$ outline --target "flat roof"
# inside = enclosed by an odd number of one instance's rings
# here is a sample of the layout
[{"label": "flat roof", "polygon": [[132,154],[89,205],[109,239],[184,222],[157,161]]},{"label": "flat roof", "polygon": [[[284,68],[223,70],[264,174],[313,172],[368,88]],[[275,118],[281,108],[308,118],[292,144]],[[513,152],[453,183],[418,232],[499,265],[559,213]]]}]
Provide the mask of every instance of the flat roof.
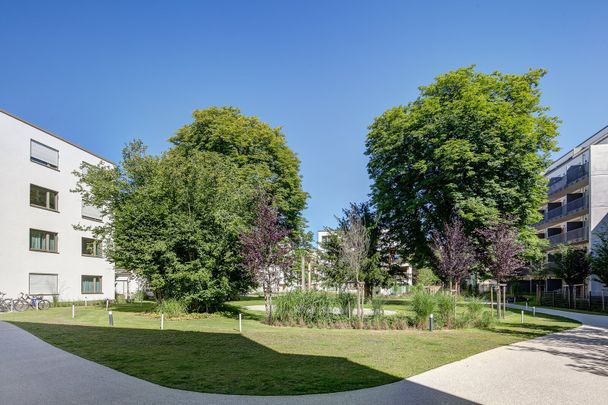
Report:
[{"label": "flat roof", "polygon": [[608,138],[608,126],[605,126],[570,150],[561,155],[559,158],[555,159],[547,169],[545,175],[550,173],[580,154],[587,149],[587,147],[600,142]]},{"label": "flat roof", "polygon": [[114,162],[99,155],[85,148],[58,135],[40,127],[34,124],[4,110],[0,108],[0,112],[27,125],[56,138],[87,153],[88,153],[102,160],[115,166],[118,166]]}]

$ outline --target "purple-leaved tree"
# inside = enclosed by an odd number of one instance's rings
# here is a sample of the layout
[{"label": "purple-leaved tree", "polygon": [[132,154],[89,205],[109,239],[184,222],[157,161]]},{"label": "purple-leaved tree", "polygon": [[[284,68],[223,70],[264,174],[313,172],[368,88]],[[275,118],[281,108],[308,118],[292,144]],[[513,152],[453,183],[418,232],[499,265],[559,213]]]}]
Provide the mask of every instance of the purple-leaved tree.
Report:
[{"label": "purple-leaved tree", "polygon": [[283,225],[276,209],[272,206],[272,202],[265,196],[261,196],[257,201],[256,210],[256,217],[251,228],[246,232],[242,233],[240,239],[243,248],[244,266],[251,272],[254,279],[263,289],[265,304],[266,317],[269,322],[272,318],[272,299],[273,293],[286,270],[290,268],[291,260],[292,245],[289,239],[290,230]]},{"label": "purple-leaved tree", "polygon": [[433,252],[432,263],[438,275],[445,282],[449,285],[450,291],[454,288],[459,292],[461,279],[470,273],[471,268],[476,264],[477,258],[475,249],[469,237],[466,235],[463,222],[457,218],[444,225],[442,231],[436,231],[432,232],[432,238],[431,247]]},{"label": "purple-leaved tree", "polygon": [[[516,270],[522,267],[524,263],[521,259],[521,255],[524,251],[524,245],[518,238],[518,230],[508,221],[494,222],[489,227],[477,231],[483,241],[484,239],[486,244],[480,252],[480,259],[488,271],[499,284],[505,282],[508,277],[514,274]],[[506,286],[501,300],[501,289],[497,289],[498,311],[499,317],[504,316],[506,308]],[[502,316],[501,313],[501,301],[502,303]]]}]

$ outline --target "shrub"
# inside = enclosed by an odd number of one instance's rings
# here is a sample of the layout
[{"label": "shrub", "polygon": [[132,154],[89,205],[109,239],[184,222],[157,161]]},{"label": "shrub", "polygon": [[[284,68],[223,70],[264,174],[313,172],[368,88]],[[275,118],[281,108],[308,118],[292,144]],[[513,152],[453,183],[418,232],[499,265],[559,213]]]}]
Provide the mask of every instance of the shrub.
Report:
[{"label": "shrub", "polygon": [[345,292],[339,292],[336,298],[337,307],[338,306],[342,315],[349,316],[353,313],[352,312],[356,307],[356,296],[353,294]]},{"label": "shrub", "polygon": [[384,315],[384,308],[385,302],[384,300],[380,298],[374,297],[371,302],[373,315],[376,316],[380,316]]},{"label": "shrub", "polygon": [[171,318],[175,318],[183,316],[186,314],[186,305],[182,301],[175,299],[165,299],[158,302],[155,307],[155,312],[160,313],[158,314],[164,313],[166,317]]},{"label": "shrub", "polygon": [[483,328],[489,328],[496,322],[492,316],[491,311],[486,308],[484,302],[478,299],[474,298],[467,302],[466,311],[464,315],[457,320],[456,326],[460,328],[472,327]]},{"label": "shrub", "polygon": [[307,324],[317,324],[322,321],[333,320],[333,309],[336,304],[336,300],[325,292],[296,290],[274,299],[273,318],[281,322],[295,322]]},{"label": "shrub", "polygon": [[416,289],[412,297],[412,308],[415,314],[415,322],[418,327],[423,327],[430,314],[433,313],[436,304],[435,297],[422,289]]},{"label": "shrub", "polygon": [[455,297],[448,294],[442,293],[438,293],[435,298],[436,298],[437,308],[438,321],[442,327],[451,328],[455,325],[455,316],[456,302]]}]

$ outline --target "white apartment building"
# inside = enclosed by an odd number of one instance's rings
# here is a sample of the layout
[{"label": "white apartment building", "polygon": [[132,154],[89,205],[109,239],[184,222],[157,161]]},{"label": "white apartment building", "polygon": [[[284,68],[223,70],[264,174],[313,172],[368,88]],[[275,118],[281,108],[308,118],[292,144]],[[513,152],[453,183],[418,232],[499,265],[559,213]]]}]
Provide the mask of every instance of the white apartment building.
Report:
[{"label": "white apartment building", "polygon": [[[595,134],[555,161],[544,174],[549,180],[548,202],[542,208],[544,219],[535,225],[540,237],[548,239],[550,244],[548,252],[549,257],[558,244],[571,244],[592,251],[593,246],[598,242],[598,234],[608,225],[608,126]],[[588,286],[588,290],[592,292],[599,292],[603,285],[590,278]]]},{"label": "white apartment building", "polygon": [[79,170],[82,162],[94,165],[104,162],[108,164],[112,163],[56,135],[35,126],[0,109],[0,188],[5,193],[0,200],[1,225],[0,232],[0,291],[5,292],[9,298],[16,298],[20,292],[43,295],[48,299],[56,298],[63,301],[113,299],[115,292],[114,267],[104,258],[101,243],[93,238],[90,232],[75,230],[74,225],[94,225],[102,221],[101,215],[95,208],[83,205],[79,194],[71,192],[77,180],[72,171]]}]

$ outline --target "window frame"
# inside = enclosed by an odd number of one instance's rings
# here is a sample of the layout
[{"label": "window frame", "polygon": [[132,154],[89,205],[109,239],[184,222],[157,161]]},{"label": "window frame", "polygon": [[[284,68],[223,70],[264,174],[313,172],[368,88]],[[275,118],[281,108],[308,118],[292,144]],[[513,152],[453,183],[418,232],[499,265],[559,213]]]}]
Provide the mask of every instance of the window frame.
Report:
[{"label": "window frame", "polygon": [[[94,238],[88,237],[81,237],[81,256],[85,257],[102,258],[103,258],[103,249],[101,246],[102,241]],[[91,254],[93,255],[84,253],[84,246],[85,240],[95,242],[94,249],[95,253],[99,250],[99,254]]]},{"label": "window frame", "polygon": [[[30,184],[30,206],[36,208],[42,209],[54,212],[59,212],[59,206],[58,208],[59,198],[59,192],[51,189],[47,188],[31,183]],[[31,199],[32,187],[36,187],[46,192],[46,206],[42,206],[34,203],[33,204]],[[50,193],[55,193],[55,208],[50,208]]]},{"label": "window frame", "polygon": [[[33,252],[39,252],[48,253],[59,254],[58,239],[58,233],[56,232],[48,231],[35,228],[29,228],[28,238],[28,242],[29,250]],[[55,246],[56,250],[42,249],[38,249],[32,248],[32,231],[36,231],[45,233],[45,237],[46,245],[50,247],[50,236],[51,234],[55,235]]]},{"label": "window frame", "polygon": [[[60,171],[59,168],[59,161],[60,159],[59,154],[59,150],[50,146],[47,145],[34,139],[30,139],[30,161],[32,162],[51,169],[56,171]],[[32,155],[32,143],[35,143],[42,146],[54,151],[57,152],[57,164],[56,166],[50,163],[34,157]]]},{"label": "window frame", "polygon": [[[58,273],[48,273],[34,272],[30,272],[32,273],[28,273],[28,294],[34,295],[51,296],[58,296],[59,294],[59,286]],[[31,277],[32,275],[53,276],[55,276],[57,281],[56,286],[57,284],[57,292],[52,294],[48,294],[32,293],[31,288]]]},{"label": "window frame", "polygon": [[[81,294],[103,294],[103,276],[99,275],[81,274]],[[85,292],[83,288],[83,282],[85,277],[89,277],[93,279],[93,281],[96,277],[98,280],[99,287],[100,291],[96,292]],[[95,281],[94,281],[93,282],[93,286],[95,286]]]}]

